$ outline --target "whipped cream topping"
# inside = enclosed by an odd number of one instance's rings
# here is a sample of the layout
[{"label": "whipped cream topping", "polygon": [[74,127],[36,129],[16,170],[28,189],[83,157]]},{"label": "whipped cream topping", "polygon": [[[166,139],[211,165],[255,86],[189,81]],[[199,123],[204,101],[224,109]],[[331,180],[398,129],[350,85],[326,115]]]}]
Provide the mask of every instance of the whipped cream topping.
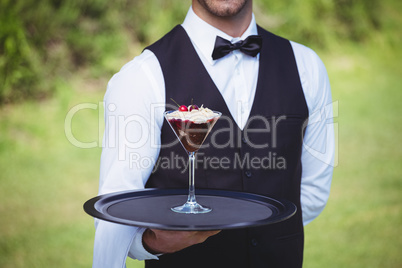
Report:
[{"label": "whipped cream topping", "polygon": [[167,120],[172,119],[189,120],[195,123],[204,123],[213,118],[217,116],[219,116],[219,114],[214,112],[208,108],[204,108],[202,105],[198,110],[194,109],[191,111],[181,111],[177,110],[173,112],[169,113],[166,114]]}]

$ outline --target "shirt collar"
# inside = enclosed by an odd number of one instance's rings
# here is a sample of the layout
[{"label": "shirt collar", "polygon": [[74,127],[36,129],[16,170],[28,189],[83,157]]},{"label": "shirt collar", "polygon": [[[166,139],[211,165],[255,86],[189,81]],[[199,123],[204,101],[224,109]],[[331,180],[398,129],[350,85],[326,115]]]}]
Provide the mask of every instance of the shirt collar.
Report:
[{"label": "shirt collar", "polygon": [[185,29],[193,44],[197,49],[207,60],[212,66],[215,62],[212,58],[212,53],[214,48],[216,36],[219,36],[232,42],[243,40],[249,36],[258,34],[257,27],[255,20],[254,14],[252,14],[252,19],[249,26],[240,38],[235,38],[231,36],[216,28],[204,21],[196,15],[191,6],[182,25],[184,29]]}]

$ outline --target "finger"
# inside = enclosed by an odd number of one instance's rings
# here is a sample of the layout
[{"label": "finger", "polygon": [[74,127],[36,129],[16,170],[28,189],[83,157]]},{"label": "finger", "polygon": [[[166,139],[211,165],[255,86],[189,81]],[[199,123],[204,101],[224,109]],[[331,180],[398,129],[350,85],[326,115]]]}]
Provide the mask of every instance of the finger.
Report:
[{"label": "finger", "polygon": [[214,230],[210,231],[202,231],[201,233],[204,235],[209,237],[210,236],[216,235],[217,234],[221,232],[221,230]]},{"label": "finger", "polygon": [[179,239],[177,238],[184,239],[189,239],[193,237],[197,237],[199,232],[197,231],[182,231],[164,230],[152,229],[152,230],[158,238],[159,237],[166,239],[170,239],[172,238]]},{"label": "finger", "polygon": [[202,231],[200,232],[195,236],[194,235],[194,239],[200,241],[197,243],[203,242],[210,237],[214,235],[215,235],[221,231]]}]

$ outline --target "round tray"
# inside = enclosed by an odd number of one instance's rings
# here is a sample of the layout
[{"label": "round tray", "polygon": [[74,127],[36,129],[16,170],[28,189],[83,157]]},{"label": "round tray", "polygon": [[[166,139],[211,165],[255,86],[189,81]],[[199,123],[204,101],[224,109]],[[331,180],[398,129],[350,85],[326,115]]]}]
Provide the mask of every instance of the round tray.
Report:
[{"label": "round tray", "polygon": [[206,189],[196,189],[196,195],[197,201],[202,205],[212,208],[212,212],[199,214],[184,214],[171,211],[171,207],[182,205],[187,199],[188,189],[144,189],[146,190],[120,192],[98,196],[87,201],[84,205],[85,212],[94,217],[100,219],[121,224],[142,227],[166,230],[176,230],[191,231],[232,229],[259,226],[271,224],[286,220],[296,213],[296,206],[288,200],[277,200],[264,196],[249,193]]}]

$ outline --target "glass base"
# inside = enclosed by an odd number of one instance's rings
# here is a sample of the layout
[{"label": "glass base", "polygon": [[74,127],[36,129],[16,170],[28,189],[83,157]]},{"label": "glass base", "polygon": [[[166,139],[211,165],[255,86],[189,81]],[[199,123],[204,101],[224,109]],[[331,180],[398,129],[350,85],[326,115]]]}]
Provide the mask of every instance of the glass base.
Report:
[{"label": "glass base", "polygon": [[196,202],[186,202],[186,203],[180,206],[174,207],[170,209],[173,211],[179,213],[193,214],[206,213],[207,213],[213,210],[210,208],[204,207],[199,204]]}]

